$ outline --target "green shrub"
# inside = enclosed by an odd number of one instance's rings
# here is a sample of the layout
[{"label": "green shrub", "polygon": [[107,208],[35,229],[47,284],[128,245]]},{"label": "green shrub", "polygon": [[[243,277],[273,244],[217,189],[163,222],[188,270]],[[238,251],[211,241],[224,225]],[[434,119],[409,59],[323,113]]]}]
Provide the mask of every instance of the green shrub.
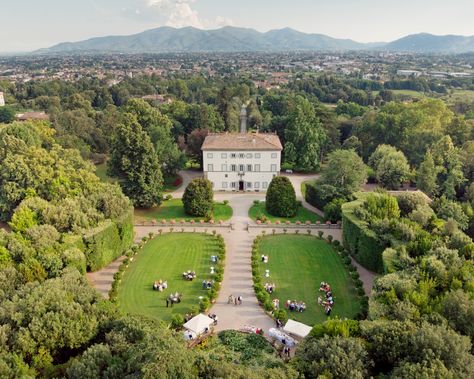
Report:
[{"label": "green shrub", "polygon": [[199,303],[199,311],[202,313],[206,311],[209,307],[210,306],[210,302],[208,297],[205,297],[201,299]]},{"label": "green shrub", "polygon": [[175,314],[172,316],[171,323],[171,327],[174,329],[179,329],[183,326],[184,322],[184,319],[182,315],[180,314]]},{"label": "green shrub", "polygon": [[210,217],[213,209],[213,195],[212,184],[209,180],[202,178],[197,178],[192,181],[189,184],[186,188],[182,199],[185,212],[190,216],[201,217]]},{"label": "green shrub", "polygon": [[283,176],[277,176],[272,179],[266,194],[266,209],[271,215],[279,217],[292,217],[296,215],[297,209],[296,195],[293,186],[288,178]]},{"label": "green shrub", "polygon": [[286,310],[284,309],[279,309],[274,311],[273,316],[275,319],[279,320],[283,323],[284,323],[288,320],[288,316]]},{"label": "green shrub", "polygon": [[79,270],[82,274],[86,273],[87,264],[86,262],[86,258],[83,252],[80,250],[76,248],[72,248],[64,251],[63,256],[64,265],[74,267]]}]

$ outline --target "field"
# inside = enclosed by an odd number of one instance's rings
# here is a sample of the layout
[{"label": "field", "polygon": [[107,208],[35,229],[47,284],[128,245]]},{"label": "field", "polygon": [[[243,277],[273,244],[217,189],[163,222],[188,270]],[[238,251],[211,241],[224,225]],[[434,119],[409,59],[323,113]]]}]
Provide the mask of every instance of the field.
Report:
[{"label": "field", "polygon": [[289,218],[271,216],[266,210],[265,206],[265,202],[260,202],[258,205],[254,204],[249,210],[249,216],[252,220],[256,220],[259,215],[264,215],[269,220],[273,222],[278,220],[283,222],[288,220],[292,222],[299,221],[303,223],[309,220],[313,223],[317,221],[323,221],[323,218],[315,213],[314,213],[303,207],[299,207],[296,216]]},{"label": "field", "polygon": [[[269,255],[269,262],[265,264],[260,261],[259,266],[263,282],[275,283],[276,289],[271,298],[279,298],[281,308],[287,300],[305,301],[307,310],[301,313],[288,311],[289,318],[305,323],[311,326],[317,323],[321,323],[327,319],[323,307],[317,304],[317,298],[320,294],[319,287],[322,281],[328,282],[332,289],[335,303],[330,317],[337,316],[351,318],[355,316],[360,309],[360,304],[357,298],[356,290],[348,273],[341,259],[328,243],[315,237],[302,235],[280,235],[263,237],[260,246],[260,254]],[[266,269],[270,269],[270,277],[265,279],[264,274]]]},{"label": "field", "polygon": [[[198,233],[175,233],[171,234],[164,234],[148,242],[128,268],[123,277],[118,293],[119,307],[124,311],[131,314],[138,314],[169,322],[173,314],[187,314],[193,307],[197,307],[199,302],[199,296],[205,296],[207,291],[202,289],[202,280],[211,278],[209,274],[211,265],[210,256],[216,254],[217,246],[212,236]],[[171,293],[177,292],[183,294],[182,302],[169,308],[166,307],[166,297]],[[166,280],[169,288],[161,293],[152,289],[153,282],[160,279]],[[182,280],[182,272],[192,270],[196,272],[197,278],[193,281]]]},{"label": "field", "polygon": [[118,180],[107,175],[107,163],[105,162],[101,164],[95,166],[96,168],[96,175],[104,182],[114,183]]},{"label": "field", "polygon": [[[154,220],[160,221],[162,219],[170,220],[173,219],[177,221],[184,219],[185,220],[192,220],[199,221],[203,217],[191,217],[185,213],[181,199],[172,199],[163,202],[161,206],[148,209],[135,209],[135,222]],[[232,216],[232,209],[229,205],[225,205],[222,203],[214,203],[213,219],[216,221],[222,220],[224,221],[229,220]]]}]

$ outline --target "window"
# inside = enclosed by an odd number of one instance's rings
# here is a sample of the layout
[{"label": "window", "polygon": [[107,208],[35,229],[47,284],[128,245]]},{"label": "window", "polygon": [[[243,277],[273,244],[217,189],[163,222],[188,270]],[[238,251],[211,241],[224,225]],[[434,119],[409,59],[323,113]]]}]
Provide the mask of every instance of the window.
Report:
[{"label": "window", "polygon": [[212,172],[213,170],[213,164],[208,164],[208,172]]},{"label": "window", "polygon": [[245,165],[241,164],[239,166],[239,170],[240,172],[244,172],[245,170]]},{"label": "window", "polygon": [[254,166],[254,170],[257,172],[260,172],[260,164],[255,164]]},{"label": "window", "polygon": [[255,158],[260,159],[261,158],[261,154],[259,153],[255,153]]},{"label": "window", "polygon": [[276,164],[271,164],[271,170],[272,172],[276,172],[277,171]]},{"label": "window", "polygon": [[227,157],[227,153],[221,153],[221,157],[222,159],[226,159]]},{"label": "window", "polygon": [[231,158],[236,158],[236,154],[235,153],[231,153]]},{"label": "window", "polygon": [[228,178],[228,174],[225,174],[225,178]]},{"label": "window", "polygon": [[249,164],[247,166],[247,171],[250,172],[252,171],[252,166],[253,165]]},{"label": "window", "polygon": [[236,186],[236,182],[231,182],[231,188],[234,188],[235,190]]},{"label": "window", "polygon": [[265,189],[268,187],[268,183],[267,182],[263,182],[262,184],[262,188]]},{"label": "window", "polygon": [[213,153],[207,153],[207,158],[213,158]]},{"label": "window", "polygon": [[254,188],[257,189],[261,188],[260,187],[260,183],[259,182],[255,182],[254,184]]},{"label": "window", "polygon": [[244,153],[239,153],[239,158],[244,158],[245,154],[244,156]]},{"label": "window", "polygon": [[246,182],[246,187],[248,188],[252,188],[252,183],[250,182]]},{"label": "window", "polygon": [[252,153],[247,153],[246,156],[246,158],[252,158]]},{"label": "window", "polygon": [[276,153],[272,153],[271,156],[271,158],[277,158],[278,154]]},{"label": "window", "polygon": [[237,165],[233,164],[231,166],[231,171],[234,172],[236,171],[236,166]]},{"label": "window", "polygon": [[228,187],[228,183],[226,182],[222,182],[222,187],[223,189],[227,189]]},{"label": "window", "polygon": [[221,170],[224,172],[228,171],[227,170],[227,164],[222,164],[221,166]]}]

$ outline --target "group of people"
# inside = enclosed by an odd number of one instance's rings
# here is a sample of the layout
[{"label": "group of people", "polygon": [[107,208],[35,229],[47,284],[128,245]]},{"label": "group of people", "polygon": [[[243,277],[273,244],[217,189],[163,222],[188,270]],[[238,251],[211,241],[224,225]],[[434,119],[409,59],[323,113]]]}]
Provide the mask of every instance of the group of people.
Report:
[{"label": "group of people", "polygon": [[287,309],[291,311],[302,312],[305,310],[306,310],[306,304],[303,302],[293,301],[288,299],[285,305]]},{"label": "group of people", "polygon": [[202,284],[202,288],[205,289],[211,289],[213,286],[214,281],[208,280],[203,280]]},{"label": "group of people", "polygon": [[276,298],[272,300],[272,303],[274,307],[276,310],[280,309],[279,304],[279,299]]},{"label": "group of people", "polygon": [[228,304],[232,304],[233,303],[235,305],[242,305],[243,299],[244,298],[240,295],[236,297],[235,297],[231,294],[228,299]]},{"label": "group of people", "polygon": [[264,287],[266,291],[270,294],[274,293],[273,292],[276,288],[276,287],[275,283],[265,283]]},{"label": "group of people", "polygon": [[318,304],[324,307],[326,315],[329,316],[332,310],[334,303],[333,295],[329,284],[325,282],[321,282],[320,289],[318,290],[324,292],[325,296],[325,300],[324,301],[320,295],[318,298]]},{"label": "group of people", "polygon": [[268,255],[262,255],[261,257],[261,261],[264,263],[268,263],[268,259],[269,259]]},{"label": "group of people", "polygon": [[181,301],[182,295],[177,292],[173,294],[170,294],[166,299],[166,307],[173,306],[174,303],[180,303]]},{"label": "group of people", "polygon": [[183,279],[191,281],[195,279],[196,277],[196,272],[194,271],[188,270],[187,272],[183,272],[182,277],[183,275]]},{"label": "group of people", "polygon": [[160,280],[154,282],[153,287],[154,290],[159,290],[157,291],[161,292],[169,287],[167,281],[164,281],[160,279]]}]

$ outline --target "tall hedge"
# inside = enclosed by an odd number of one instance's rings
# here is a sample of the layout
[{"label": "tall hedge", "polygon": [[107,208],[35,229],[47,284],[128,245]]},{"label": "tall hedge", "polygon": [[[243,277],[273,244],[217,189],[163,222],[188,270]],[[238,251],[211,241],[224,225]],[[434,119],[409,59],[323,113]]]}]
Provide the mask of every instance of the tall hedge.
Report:
[{"label": "tall hedge", "polygon": [[212,183],[208,180],[204,178],[197,178],[192,180],[186,188],[182,200],[186,214],[197,217],[209,217],[212,215],[213,207],[213,194]]},{"label": "tall hedge", "polygon": [[337,188],[331,185],[325,184],[320,181],[312,181],[305,184],[306,185],[305,199],[308,203],[321,210],[334,199],[342,197]]},{"label": "tall hedge", "polygon": [[292,217],[296,215],[298,206],[297,204],[295,191],[289,179],[283,176],[277,176],[272,179],[266,194],[266,209],[271,215],[279,217]]},{"label": "tall hedge", "polygon": [[343,242],[345,247],[350,253],[361,265],[370,270],[379,273],[384,273],[384,268],[382,255],[385,248],[381,243],[374,232],[368,228],[367,223],[356,216],[353,211],[357,206],[361,204],[361,200],[357,200],[343,205],[342,206]]},{"label": "tall hedge", "polygon": [[134,235],[133,228],[133,214],[131,210],[127,210],[121,218],[117,220],[106,220],[83,236],[87,265],[89,271],[96,271],[102,268],[122,255],[127,248],[132,244]]}]

